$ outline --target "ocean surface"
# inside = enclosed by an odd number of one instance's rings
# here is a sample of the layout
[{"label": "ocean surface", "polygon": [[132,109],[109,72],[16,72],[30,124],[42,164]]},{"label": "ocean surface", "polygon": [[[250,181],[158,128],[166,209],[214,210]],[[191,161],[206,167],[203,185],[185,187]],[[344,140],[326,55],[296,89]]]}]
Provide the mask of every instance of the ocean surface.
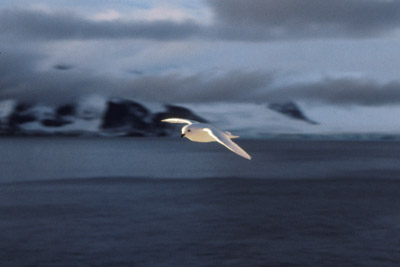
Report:
[{"label": "ocean surface", "polygon": [[400,142],[308,141],[247,140],[237,139],[238,143],[254,158],[250,161],[241,158],[217,143],[201,144],[178,138],[0,138],[0,266],[400,266]]}]

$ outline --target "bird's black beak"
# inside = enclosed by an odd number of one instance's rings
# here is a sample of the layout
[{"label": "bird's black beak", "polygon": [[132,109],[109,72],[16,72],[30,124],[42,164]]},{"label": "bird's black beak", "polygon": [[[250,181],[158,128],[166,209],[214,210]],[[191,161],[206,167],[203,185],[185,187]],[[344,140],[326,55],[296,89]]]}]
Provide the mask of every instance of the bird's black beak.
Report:
[{"label": "bird's black beak", "polygon": [[186,134],[181,134],[181,138],[183,138],[185,135]]}]

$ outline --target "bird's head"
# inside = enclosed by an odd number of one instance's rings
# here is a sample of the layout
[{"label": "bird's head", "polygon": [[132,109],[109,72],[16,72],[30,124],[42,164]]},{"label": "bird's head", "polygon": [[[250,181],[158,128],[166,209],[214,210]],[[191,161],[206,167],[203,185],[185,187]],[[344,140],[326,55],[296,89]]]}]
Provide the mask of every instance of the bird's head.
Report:
[{"label": "bird's head", "polygon": [[190,126],[192,125],[187,125],[183,127],[181,131],[182,132],[181,137],[184,138],[182,137],[187,137],[187,138],[191,136],[193,132],[192,126],[191,128]]}]

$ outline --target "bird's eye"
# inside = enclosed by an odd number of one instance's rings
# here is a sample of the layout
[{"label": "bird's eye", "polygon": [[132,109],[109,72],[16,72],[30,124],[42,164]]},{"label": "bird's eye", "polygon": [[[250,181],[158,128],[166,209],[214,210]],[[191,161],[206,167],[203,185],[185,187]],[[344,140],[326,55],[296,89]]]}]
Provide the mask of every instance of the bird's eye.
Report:
[{"label": "bird's eye", "polygon": [[190,130],[189,128],[188,132],[192,131]]}]

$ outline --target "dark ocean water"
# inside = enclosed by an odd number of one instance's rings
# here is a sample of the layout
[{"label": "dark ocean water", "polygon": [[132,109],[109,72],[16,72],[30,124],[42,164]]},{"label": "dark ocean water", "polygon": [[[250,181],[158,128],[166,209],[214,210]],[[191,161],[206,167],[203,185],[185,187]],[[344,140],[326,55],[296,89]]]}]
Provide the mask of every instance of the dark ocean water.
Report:
[{"label": "dark ocean water", "polygon": [[237,140],[253,157],[252,161],[245,160],[216,144],[195,144],[184,140],[160,139],[68,139],[61,138],[44,139],[0,139],[1,154],[0,166],[0,266],[400,266],[400,142],[341,142]]}]

